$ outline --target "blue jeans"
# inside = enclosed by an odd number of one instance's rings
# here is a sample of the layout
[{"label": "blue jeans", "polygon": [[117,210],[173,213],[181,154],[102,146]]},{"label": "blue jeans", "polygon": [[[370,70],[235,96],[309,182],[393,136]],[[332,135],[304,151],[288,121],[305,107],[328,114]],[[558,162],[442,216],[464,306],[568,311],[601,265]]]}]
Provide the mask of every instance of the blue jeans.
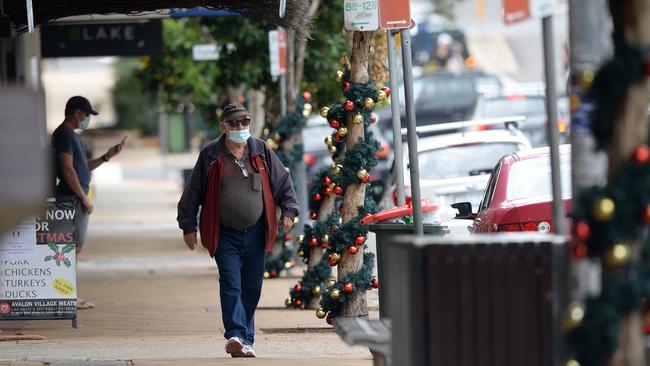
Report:
[{"label": "blue jeans", "polygon": [[220,299],[223,323],[225,328],[224,338],[239,337],[247,344],[252,346],[254,342],[254,315],[261,293],[265,261],[265,225],[261,222],[243,231],[239,231],[225,228],[221,228],[215,259],[219,270],[220,292]]}]

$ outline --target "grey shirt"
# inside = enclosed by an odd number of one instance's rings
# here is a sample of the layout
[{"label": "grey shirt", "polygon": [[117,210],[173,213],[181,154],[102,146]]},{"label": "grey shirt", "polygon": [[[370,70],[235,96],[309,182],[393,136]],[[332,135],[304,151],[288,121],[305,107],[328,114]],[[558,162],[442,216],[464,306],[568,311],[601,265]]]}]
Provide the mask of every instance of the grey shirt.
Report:
[{"label": "grey shirt", "polygon": [[[220,220],[223,227],[241,231],[254,225],[261,219],[264,211],[262,192],[261,179],[260,175],[255,172],[250,161],[250,155],[247,148],[241,160],[236,159],[234,155],[227,150],[224,153],[224,161],[221,172],[222,175],[219,202],[221,215]],[[245,170],[247,176],[243,175]]]}]

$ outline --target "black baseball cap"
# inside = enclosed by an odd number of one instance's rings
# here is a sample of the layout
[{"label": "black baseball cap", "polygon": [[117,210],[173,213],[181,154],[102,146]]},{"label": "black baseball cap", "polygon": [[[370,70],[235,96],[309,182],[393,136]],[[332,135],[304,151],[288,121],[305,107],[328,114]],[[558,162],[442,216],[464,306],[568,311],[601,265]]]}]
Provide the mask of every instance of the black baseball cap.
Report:
[{"label": "black baseball cap", "polygon": [[73,111],[78,109],[88,114],[95,115],[99,115],[92,107],[88,99],[82,96],[73,96],[67,101],[65,109],[67,111]]}]

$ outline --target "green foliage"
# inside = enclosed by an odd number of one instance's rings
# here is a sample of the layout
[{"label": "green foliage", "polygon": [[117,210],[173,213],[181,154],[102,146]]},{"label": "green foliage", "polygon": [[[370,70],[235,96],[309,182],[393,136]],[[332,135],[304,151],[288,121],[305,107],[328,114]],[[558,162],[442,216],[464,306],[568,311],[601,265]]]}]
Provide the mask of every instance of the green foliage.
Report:
[{"label": "green foliage", "polygon": [[123,58],[118,61],[116,65],[117,81],[112,91],[114,105],[117,117],[117,123],[116,128],[125,129],[137,129],[145,136],[157,134],[158,126],[158,116],[156,96],[149,90],[145,86],[140,79],[135,76],[139,63],[138,59],[128,58]]}]

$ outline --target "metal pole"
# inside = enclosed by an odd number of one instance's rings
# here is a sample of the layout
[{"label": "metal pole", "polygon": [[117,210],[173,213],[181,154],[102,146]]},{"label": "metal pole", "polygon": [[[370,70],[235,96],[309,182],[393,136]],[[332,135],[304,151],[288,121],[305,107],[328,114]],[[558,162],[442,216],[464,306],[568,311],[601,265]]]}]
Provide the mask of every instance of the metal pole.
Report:
[{"label": "metal pole", "polygon": [[286,90],[286,77],[283,73],[279,76],[280,90],[280,115],[284,117],[287,113],[287,109]]},{"label": "metal pole", "polygon": [[401,122],[399,100],[399,94],[398,90],[399,86],[398,78],[399,72],[397,65],[397,46],[394,31],[387,30],[389,70],[390,77],[391,99],[392,125],[393,131],[394,167],[397,194],[397,205],[402,206],[406,204],[405,195],[405,190],[403,164],[403,152],[401,130]]},{"label": "metal pole", "polygon": [[555,59],[553,29],[553,17],[551,15],[543,17],[542,22],[544,53],[546,92],[547,130],[550,148],[551,162],[551,171],[553,198],[553,222],[555,229],[555,233],[562,235],[568,234],[566,224],[564,206],[562,198],[561,179],[559,151],[559,134],[557,124],[557,93],[555,67]]},{"label": "metal pole", "polygon": [[419,177],[419,167],[417,145],[416,125],[413,90],[411,43],[410,30],[406,29],[400,32],[401,36],[405,98],[407,125],[407,136],[409,155],[411,192],[413,209],[414,229],[416,235],[423,236],[423,220],[421,208],[421,197]]}]

